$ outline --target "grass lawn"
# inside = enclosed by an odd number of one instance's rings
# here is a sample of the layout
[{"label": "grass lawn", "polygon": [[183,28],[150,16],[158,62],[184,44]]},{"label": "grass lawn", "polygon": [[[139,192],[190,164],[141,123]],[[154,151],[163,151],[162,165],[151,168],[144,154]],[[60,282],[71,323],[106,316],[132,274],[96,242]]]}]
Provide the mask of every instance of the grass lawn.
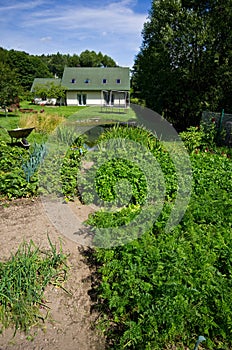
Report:
[{"label": "grass lawn", "polygon": [[10,137],[6,131],[2,128],[9,129],[13,129],[18,127],[19,117],[19,116],[13,113],[9,113],[9,114],[6,118],[3,111],[0,114],[0,140],[2,140],[8,142],[10,141]]},{"label": "grass lawn", "polygon": [[76,106],[42,106],[33,104],[30,102],[26,101],[22,101],[21,103],[20,101],[20,108],[25,109],[31,108],[39,112],[44,109],[44,113],[53,114],[65,117],[68,117],[73,114],[85,108],[86,107]]},{"label": "grass lawn", "polygon": [[[136,115],[132,109],[124,110],[125,109],[120,110],[116,109],[112,111],[102,111],[100,106],[89,107],[75,106],[38,106],[26,101],[20,102],[20,108],[25,109],[29,108],[38,111],[38,113],[23,113],[19,111],[13,112],[9,112],[6,117],[4,111],[0,111],[0,140],[7,142],[11,142],[11,138],[5,129],[9,130],[20,127],[30,127],[35,126],[36,128],[27,139],[30,143],[34,142],[38,142],[40,143],[46,141],[46,136],[52,129],[51,125],[48,126],[44,121],[48,121],[49,119],[53,119],[50,124],[54,123],[54,128],[66,118],[71,121],[75,121],[87,124],[100,124],[106,122],[116,122],[121,121],[136,120]],[[39,129],[37,125],[38,121],[44,125]],[[39,113],[43,110],[43,113]]]},{"label": "grass lawn", "polygon": [[101,110],[101,106],[94,106],[92,107],[86,107],[78,111],[72,115],[70,115],[68,119],[72,121],[79,120],[94,121],[92,120],[101,121],[127,121],[132,119],[136,120],[136,116],[133,110],[130,108],[126,110],[122,109],[121,110],[117,109],[108,111],[103,111]]},{"label": "grass lawn", "polygon": [[[98,119],[118,121],[126,121],[130,119],[136,119],[136,116],[133,110],[131,109],[124,111],[124,109],[120,110],[117,109],[113,111],[101,111],[101,106],[93,106],[89,107],[83,106],[41,106],[32,104],[26,101],[20,102],[20,108],[32,108],[38,111],[44,110],[44,113],[62,116],[63,117],[68,118],[73,121],[78,120],[85,120]],[[23,113],[18,112],[19,116]]]}]

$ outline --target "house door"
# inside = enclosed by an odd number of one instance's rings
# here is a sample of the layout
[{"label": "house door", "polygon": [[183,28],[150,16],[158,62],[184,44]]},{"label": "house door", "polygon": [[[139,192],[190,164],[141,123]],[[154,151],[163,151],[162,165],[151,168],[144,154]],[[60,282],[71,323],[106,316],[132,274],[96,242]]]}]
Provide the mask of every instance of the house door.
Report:
[{"label": "house door", "polygon": [[87,99],[87,95],[85,94],[78,94],[77,97],[79,105],[86,105]]},{"label": "house door", "polygon": [[106,104],[109,104],[113,105],[114,103],[114,94],[113,94],[108,91],[104,91],[103,93],[104,101]]}]

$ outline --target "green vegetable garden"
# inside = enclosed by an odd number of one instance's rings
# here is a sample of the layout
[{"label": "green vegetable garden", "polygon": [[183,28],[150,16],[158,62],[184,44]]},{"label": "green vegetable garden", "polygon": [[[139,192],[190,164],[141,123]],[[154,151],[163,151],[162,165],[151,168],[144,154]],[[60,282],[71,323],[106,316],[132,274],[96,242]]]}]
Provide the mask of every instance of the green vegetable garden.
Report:
[{"label": "green vegetable garden", "polygon": [[[31,89],[35,77],[61,78],[65,67],[117,67],[117,63],[109,56],[87,50],[78,55],[63,54],[31,55],[25,52],[0,48],[0,209],[27,198],[55,197],[61,199],[66,207],[76,201],[86,208],[94,204],[98,209],[90,213],[83,223],[93,242],[83,250],[83,261],[90,265],[92,290],[86,290],[98,317],[94,325],[104,339],[105,349],[124,350],[232,350],[232,344],[232,161],[232,97],[232,35],[228,25],[232,23],[231,0],[184,1],[170,0],[153,0],[142,31],[142,42],[130,71],[130,107],[126,113],[100,113],[100,107],[65,106],[65,87],[57,88],[40,86],[37,91],[38,97]],[[50,249],[44,252],[32,242],[22,242],[16,253],[8,260],[0,261],[0,333],[9,328],[27,333],[34,327],[40,327],[48,318],[49,311],[44,298],[45,289],[53,285],[63,288],[68,272],[68,256],[48,238]],[[138,13],[139,1],[121,1],[116,10],[117,23],[121,23],[120,16],[129,14],[129,23],[140,23],[143,13]],[[159,126],[165,120],[173,130],[177,130],[179,139],[165,139],[168,130],[155,130],[143,117],[144,109],[153,121],[159,112]],[[22,148],[22,140],[14,143],[8,131],[16,128],[33,129]],[[39,106],[30,102],[37,97],[56,98],[60,106]],[[124,46],[139,47],[133,40],[133,32],[129,24],[130,43],[120,34],[121,45],[117,49],[124,52]],[[77,84],[71,96],[82,94]],[[98,90],[111,89],[110,85],[105,84]],[[108,34],[119,31],[112,26]],[[133,105],[141,108],[136,115]]]},{"label": "green vegetable garden", "polygon": [[[231,274],[232,270],[231,241],[231,191],[232,187],[231,174],[231,149],[224,149],[214,146],[209,150],[206,143],[209,136],[203,132],[200,147],[191,151],[190,158],[192,166],[192,192],[189,204],[183,218],[171,232],[165,232],[165,226],[177,189],[175,171],[172,162],[159,143],[144,130],[123,130],[119,129],[108,131],[104,137],[126,136],[144,143],[158,160],[162,168],[166,184],[165,203],[162,211],[152,228],[130,243],[110,249],[97,249],[93,252],[98,268],[98,283],[95,289],[98,296],[98,309],[101,313],[100,327],[107,336],[111,349],[170,349],[174,346],[181,350],[184,345],[193,348],[195,340],[201,334],[208,338],[203,348],[214,349],[231,349],[231,310]],[[97,213],[88,220],[97,227],[121,225],[130,217],[131,220],[142,204],[145,188],[142,175],[135,169],[133,175],[139,179],[139,185],[134,192],[133,202],[121,211],[121,215],[115,214]],[[114,184],[116,173],[129,178],[134,183],[134,178],[123,164],[118,161],[117,165],[111,163],[108,171],[103,168],[96,181],[96,186],[104,182],[105,186],[100,186],[101,195],[108,199],[114,194],[111,182]],[[192,128],[183,135],[184,141],[198,136],[198,131]]]},{"label": "green vegetable garden", "polygon": [[[1,205],[17,198],[39,196],[50,191],[56,193],[61,188],[62,194],[67,201],[79,198],[84,205],[97,201],[96,193],[102,201],[113,203],[117,210],[100,210],[90,215],[86,223],[92,227],[95,248],[88,249],[86,253],[95,269],[92,277],[95,300],[94,305],[100,315],[96,326],[105,335],[109,349],[193,349],[197,339],[201,334],[206,340],[200,345],[205,349],[232,349],[232,275],[231,203],[232,181],[231,148],[217,145],[211,135],[216,135],[215,130],[191,128],[180,134],[189,154],[192,171],[192,187],[190,199],[184,215],[178,224],[170,231],[164,230],[177,195],[178,185],[175,166],[164,144],[145,127],[132,127],[115,123],[114,127],[107,127],[95,141],[101,166],[89,169],[83,182],[80,171],[82,158],[91,156],[91,151],[84,147],[88,139],[88,135],[75,136],[62,130],[62,126],[55,126],[56,136],[69,146],[65,154],[56,152],[56,158],[52,159],[53,165],[57,163],[60,173],[55,175],[49,172],[49,156],[46,152],[46,141],[49,133],[37,129],[30,136],[30,148],[26,149],[11,145],[3,135],[0,144],[0,191]],[[158,162],[164,178],[165,190],[154,177],[152,192],[164,191],[163,203],[152,225],[144,231],[140,224],[133,226],[129,232],[130,239],[120,236],[121,228],[131,222],[141,213],[149,192],[148,175],[150,168],[141,169],[136,162],[111,155],[111,160],[104,162],[105,152],[101,144],[114,139],[131,141],[147,150]],[[11,263],[1,263],[1,284],[4,288],[0,294],[0,319],[3,328],[13,324],[18,329],[26,330],[31,324],[30,311],[26,320],[21,320],[18,306],[12,301],[18,298],[9,293],[9,273],[19,264],[17,271],[25,267],[35,270],[41,269],[41,274],[48,269],[47,263],[49,258],[51,269],[59,268],[57,274],[65,270],[65,256],[58,254],[51,242],[52,253],[43,261],[38,250],[31,245],[21,247]],[[37,292],[34,299],[27,299],[21,291],[15,290],[30,304],[22,305],[26,310],[42,303],[42,292],[46,285],[41,285],[42,281],[33,277]],[[110,237],[101,235],[101,228],[114,228]],[[51,187],[41,186],[41,175],[49,183]],[[152,215],[153,211],[147,211],[145,219]],[[139,162],[144,155],[137,154]],[[6,120],[11,123],[11,115]],[[155,202],[153,208],[160,203]],[[52,275],[57,276],[53,269]],[[130,191],[129,201],[127,195]]]}]

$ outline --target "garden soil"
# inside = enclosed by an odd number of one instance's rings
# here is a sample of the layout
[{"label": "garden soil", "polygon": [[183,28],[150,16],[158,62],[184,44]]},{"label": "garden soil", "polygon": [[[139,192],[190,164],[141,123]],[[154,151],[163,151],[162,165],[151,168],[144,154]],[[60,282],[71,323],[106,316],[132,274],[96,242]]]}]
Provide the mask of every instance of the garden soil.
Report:
[{"label": "garden soil", "polygon": [[[68,257],[69,270],[67,279],[63,286],[70,293],[66,293],[62,288],[54,287],[49,287],[45,292],[45,300],[46,304],[50,309],[48,318],[43,324],[41,329],[36,327],[32,327],[28,335],[18,331],[13,338],[14,329],[6,329],[0,336],[0,350],[101,350],[105,349],[105,343],[104,339],[97,331],[95,325],[99,315],[92,309],[93,303],[90,297],[92,268],[87,263],[81,251],[82,247],[75,242],[61,235],[59,231],[54,227],[45,213],[43,205],[39,198],[34,199],[23,199],[0,203],[0,224],[1,244],[0,261],[9,259],[11,255],[15,253],[22,242],[25,241],[29,243],[31,240],[42,249],[49,249],[48,234],[53,244],[59,248],[61,241],[63,251]],[[89,209],[83,206],[78,202],[72,204],[83,219],[88,217]]]}]

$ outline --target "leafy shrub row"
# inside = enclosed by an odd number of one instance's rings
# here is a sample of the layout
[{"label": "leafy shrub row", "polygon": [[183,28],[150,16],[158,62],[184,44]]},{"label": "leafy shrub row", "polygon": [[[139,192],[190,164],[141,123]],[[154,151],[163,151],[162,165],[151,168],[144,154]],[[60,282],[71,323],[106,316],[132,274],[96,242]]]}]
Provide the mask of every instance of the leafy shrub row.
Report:
[{"label": "leafy shrub row", "polygon": [[24,197],[35,196],[42,193],[49,193],[49,191],[53,193],[59,193],[71,199],[78,194],[77,183],[77,176],[78,168],[81,159],[81,155],[79,150],[83,145],[83,139],[79,138],[65,153],[61,151],[56,151],[54,157],[52,153],[45,156],[46,147],[41,147],[44,145],[32,144],[29,151],[25,149],[15,146],[11,146],[2,140],[0,143],[0,198],[14,199]]},{"label": "leafy shrub row", "polygon": [[31,178],[29,183],[28,182],[22,166],[26,162],[28,161],[30,156],[27,150],[16,146],[15,147],[7,145],[8,144],[1,140],[0,145],[0,198],[6,198],[10,199],[15,198],[32,196],[37,193],[37,177],[35,173]]}]

